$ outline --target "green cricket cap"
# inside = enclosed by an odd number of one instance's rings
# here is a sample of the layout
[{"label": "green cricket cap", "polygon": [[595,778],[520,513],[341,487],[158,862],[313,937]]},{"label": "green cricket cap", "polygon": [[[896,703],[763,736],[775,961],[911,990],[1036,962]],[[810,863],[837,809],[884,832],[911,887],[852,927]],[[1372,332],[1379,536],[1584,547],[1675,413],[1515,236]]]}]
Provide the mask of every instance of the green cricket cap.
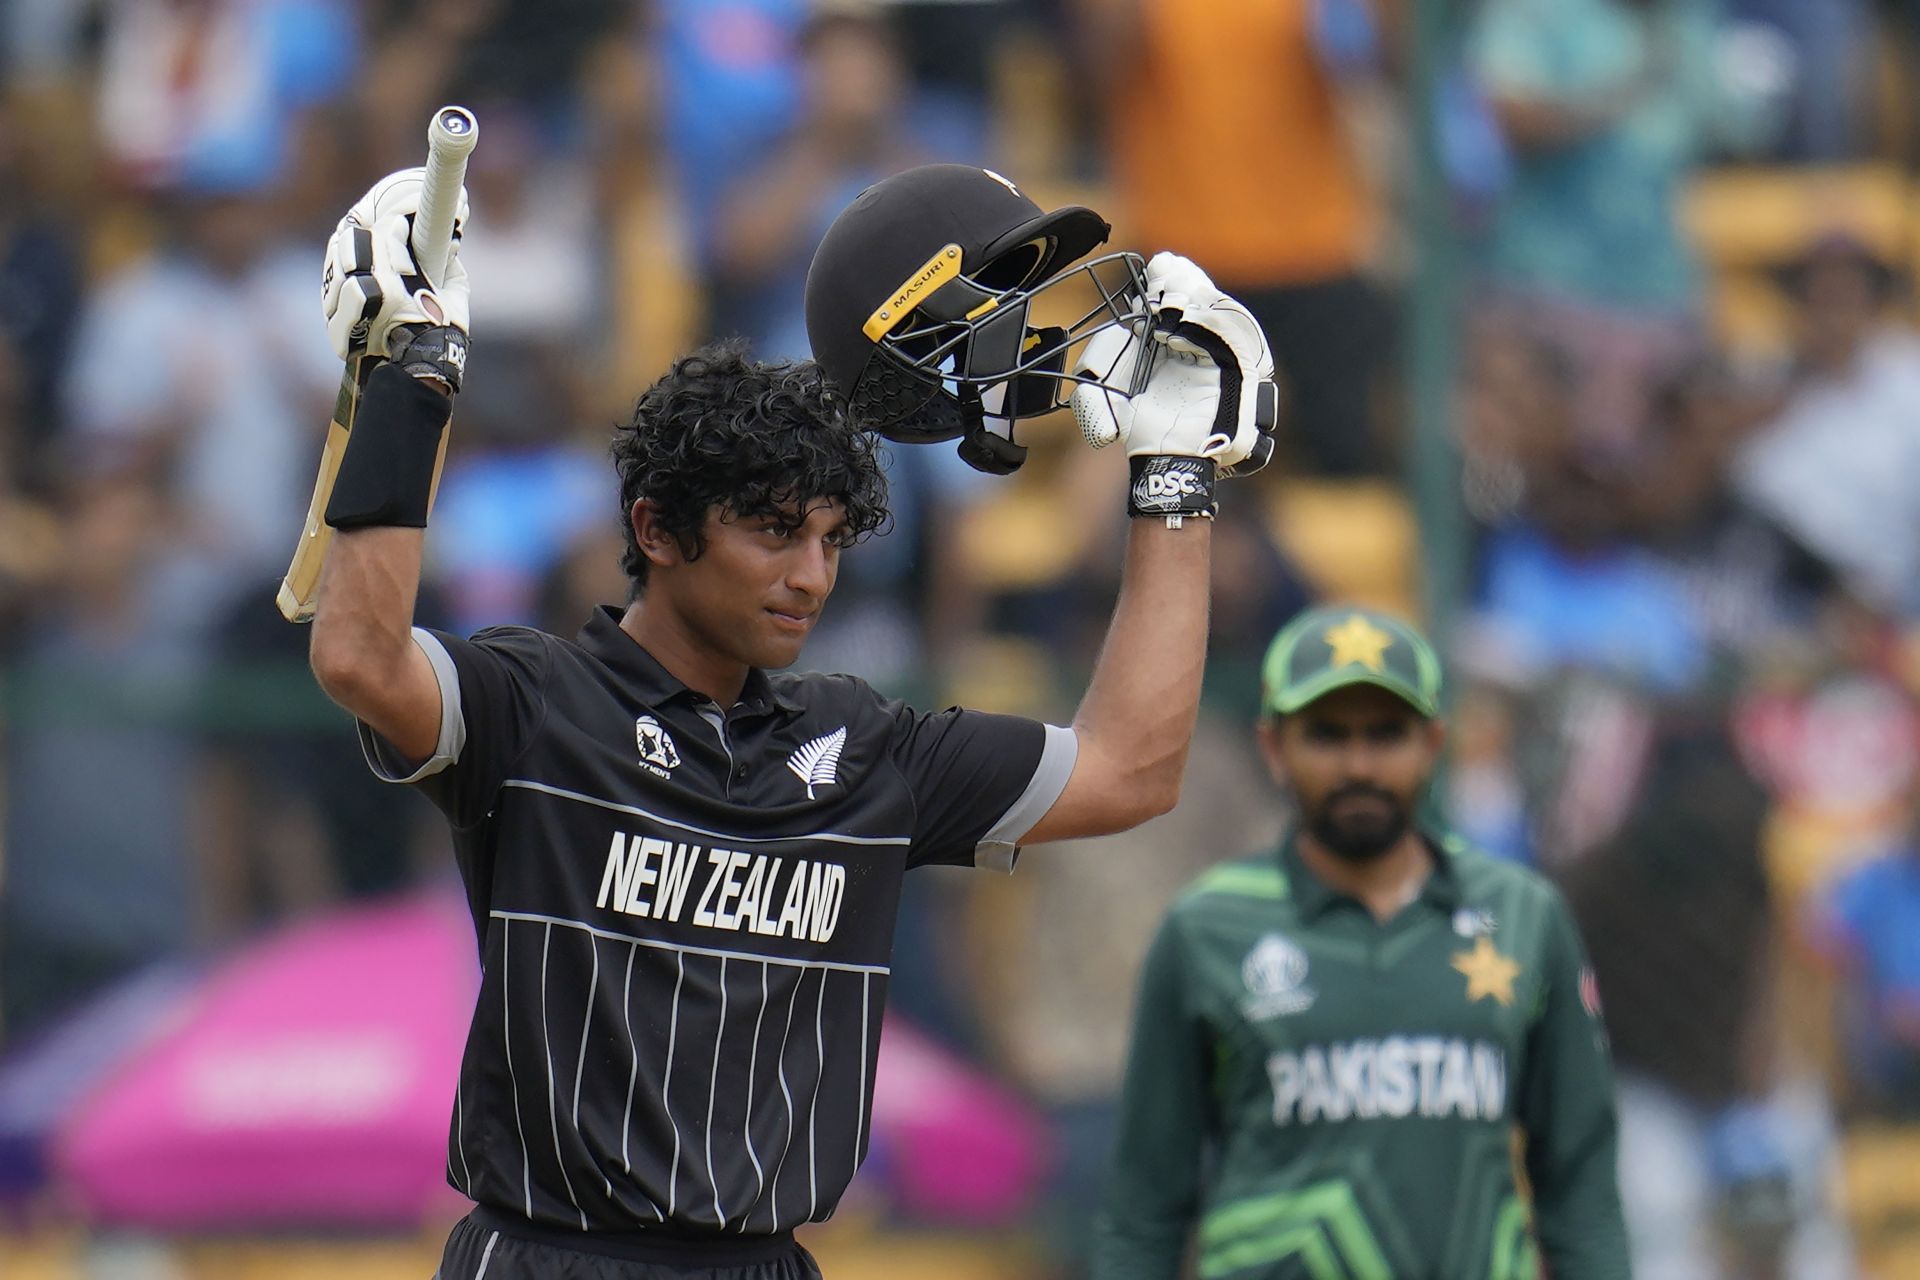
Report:
[{"label": "green cricket cap", "polygon": [[1301,613],[1279,632],[1269,647],[1262,668],[1262,708],[1267,714],[1290,715],[1336,689],[1368,683],[1391,692],[1428,718],[1438,715],[1442,671],[1437,654],[1425,637],[1408,623],[1378,611],[1350,606],[1323,606]]}]

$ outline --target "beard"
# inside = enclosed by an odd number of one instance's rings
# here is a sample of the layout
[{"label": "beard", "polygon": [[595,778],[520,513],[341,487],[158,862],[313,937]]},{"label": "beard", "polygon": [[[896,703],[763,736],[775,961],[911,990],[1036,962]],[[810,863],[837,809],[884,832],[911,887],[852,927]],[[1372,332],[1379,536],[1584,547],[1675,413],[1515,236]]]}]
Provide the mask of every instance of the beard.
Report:
[{"label": "beard", "polygon": [[[1381,857],[1396,845],[1410,827],[1410,808],[1392,793],[1364,784],[1353,784],[1331,793],[1317,809],[1308,815],[1306,826],[1318,843],[1330,853],[1348,862],[1367,862]],[[1378,803],[1361,812],[1335,816],[1343,802],[1356,797],[1365,797]]]}]

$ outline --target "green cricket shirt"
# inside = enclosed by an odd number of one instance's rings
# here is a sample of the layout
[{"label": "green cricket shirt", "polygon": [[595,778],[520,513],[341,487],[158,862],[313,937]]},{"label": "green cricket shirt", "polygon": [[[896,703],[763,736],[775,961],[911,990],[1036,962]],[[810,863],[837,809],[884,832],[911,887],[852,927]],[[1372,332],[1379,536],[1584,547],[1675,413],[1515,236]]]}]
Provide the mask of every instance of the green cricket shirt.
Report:
[{"label": "green cricket shirt", "polygon": [[[1141,980],[1112,1181],[1097,1233],[1096,1280],[1174,1280],[1190,1237],[1202,1280],[1524,1280],[1548,1270],[1554,1280],[1610,1280],[1630,1274],[1616,1179],[1613,1088],[1597,993],[1574,927],[1558,892],[1532,872],[1473,851],[1453,836],[1429,836],[1436,868],[1417,898],[1390,920],[1378,923],[1358,901],[1333,892],[1302,864],[1291,836],[1280,849],[1211,868],[1177,900],[1148,953]],[[1528,1197],[1516,1185],[1515,1127],[1523,1134]]]}]

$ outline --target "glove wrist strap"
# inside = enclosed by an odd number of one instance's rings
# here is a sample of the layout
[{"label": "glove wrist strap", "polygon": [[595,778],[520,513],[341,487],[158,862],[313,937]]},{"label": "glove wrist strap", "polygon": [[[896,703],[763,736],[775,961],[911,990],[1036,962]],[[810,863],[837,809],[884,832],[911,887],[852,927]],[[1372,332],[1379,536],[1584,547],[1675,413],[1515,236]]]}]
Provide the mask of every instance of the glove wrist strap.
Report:
[{"label": "glove wrist strap", "polygon": [[441,436],[451,414],[451,398],[392,363],[381,363],[368,376],[326,510],[326,523],[337,529],[368,527],[426,527]]},{"label": "glove wrist strap", "polygon": [[460,329],[451,325],[409,325],[395,327],[389,339],[389,350],[393,352],[391,361],[413,378],[432,377],[439,379],[455,393],[460,389],[468,352],[468,338]]},{"label": "glove wrist strap", "polygon": [[1216,466],[1213,459],[1180,455],[1136,455],[1129,458],[1131,478],[1128,494],[1128,514],[1133,517],[1165,517],[1170,527],[1178,527],[1182,518],[1190,516],[1211,518],[1217,510],[1215,499]]}]

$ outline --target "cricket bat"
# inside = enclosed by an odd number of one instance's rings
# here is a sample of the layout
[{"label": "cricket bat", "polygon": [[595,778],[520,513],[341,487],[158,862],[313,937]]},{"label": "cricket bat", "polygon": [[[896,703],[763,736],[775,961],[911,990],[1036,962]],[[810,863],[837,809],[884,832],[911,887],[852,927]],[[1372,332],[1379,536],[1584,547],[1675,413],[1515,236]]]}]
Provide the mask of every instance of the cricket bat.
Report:
[{"label": "cricket bat", "polygon": [[[318,578],[333,531],[324,518],[366,380],[378,361],[363,354],[349,359],[338,391],[304,528],[277,594],[278,609],[289,622],[302,623],[312,620]],[[433,113],[428,132],[428,153],[420,204],[411,235],[411,246],[417,264],[429,283],[439,283],[451,249],[453,227],[468,157],[477,141],[477,121],[466,108],[448,105]],[[436,493],[449,435],[443,431],[429,499]]]}]

